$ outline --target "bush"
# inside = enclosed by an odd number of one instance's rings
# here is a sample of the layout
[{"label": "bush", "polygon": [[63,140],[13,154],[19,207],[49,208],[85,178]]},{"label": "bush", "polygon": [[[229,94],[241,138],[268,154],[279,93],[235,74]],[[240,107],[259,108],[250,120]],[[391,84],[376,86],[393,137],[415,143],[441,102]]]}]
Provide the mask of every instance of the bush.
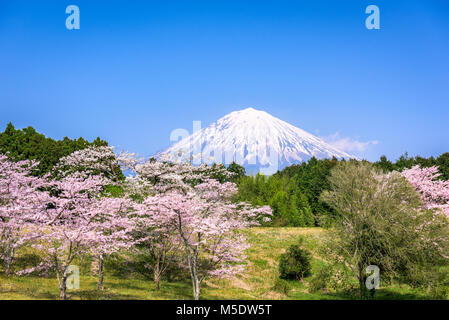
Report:
[{"label": "bush", "polygon": [[272,289],[272,290],[288,296],[288,295],[292,288],[291,284],[287,281],[277,278]]},{"label": "bush", "polygon": [[313,293],[321,292],[327,289],[332,277],[332,272],[330,268],[322,267],[312,278],[309,282],[309,291]]},{"label": "bush", "polygon": [[448,299],[449,295],[449,287],[446,285],[445,285],[439,284],[441,285],[434,286],[429,289],[429,294],[432,299],[437,300],[444,300]]},{"label": "bush", "polygon": [[[349,297],[356,299],[358,296],[358,282],[353,277],[352,271],[347,267],[336,264],[331,264],[329,265],[323,265],[316,271],[315,271],[313,276],[308,282],[308,288],[310,293],[322,293],[337,292],[342,293]],[[388,280],[383,277],[383,284]]]},{"label": "bush", "polygon": [[301,248],[300,244],[296,244],[289,247],[286,253],[282,254],[280,257],[279,270],[281,279],[295,279],[299,280],[306,276],[310,274],[311,266],[310,259],[311,261],[311,256],[309,252]]}]

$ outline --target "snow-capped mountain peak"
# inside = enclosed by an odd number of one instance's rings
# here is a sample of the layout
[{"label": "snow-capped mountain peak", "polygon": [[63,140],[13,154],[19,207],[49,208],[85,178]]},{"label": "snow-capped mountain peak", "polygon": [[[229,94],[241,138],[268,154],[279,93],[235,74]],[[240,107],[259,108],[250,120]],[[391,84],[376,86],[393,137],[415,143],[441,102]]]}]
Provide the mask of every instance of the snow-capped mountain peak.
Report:
[{"label": "snow-capped mountain peak", "polygon": [[248,108],[232,112],[213,123],[176,143],[161,154],[172,159],[191,159],[195,164],[206,163],[223,163],[227,165],[234,161],[243,166],[250,172],[255,173],[259,171],[266,174],[271,174],[289,165],[299,163],[309,159],[314,156],[319,159],[326,158],[354,158],[354,157],[328,144],[321,139],[305,131],[275,117],[264,111],[257,110],[253,108]]}]

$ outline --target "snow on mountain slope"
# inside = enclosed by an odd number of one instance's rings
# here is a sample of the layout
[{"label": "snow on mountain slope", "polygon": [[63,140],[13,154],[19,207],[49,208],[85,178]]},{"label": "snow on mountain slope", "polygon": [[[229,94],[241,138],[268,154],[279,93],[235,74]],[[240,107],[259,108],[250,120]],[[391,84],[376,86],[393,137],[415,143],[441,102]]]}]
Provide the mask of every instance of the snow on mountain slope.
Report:
[{"label": "snow on mountain slope", "polygon": [[319,159],[326,158],[356,158],[328,144],[321,139],[305,131],[275,117],[263,111],[248,108],[243,110],[233,112],[176,143],[159,155],[173,159],[190,159],[194,164],[219,162],[227,165],[234,161],[242,165],[251,173],[261,172],[267,174],[271,174],[291,164],[296,164],[309,159],[314,156]]}]

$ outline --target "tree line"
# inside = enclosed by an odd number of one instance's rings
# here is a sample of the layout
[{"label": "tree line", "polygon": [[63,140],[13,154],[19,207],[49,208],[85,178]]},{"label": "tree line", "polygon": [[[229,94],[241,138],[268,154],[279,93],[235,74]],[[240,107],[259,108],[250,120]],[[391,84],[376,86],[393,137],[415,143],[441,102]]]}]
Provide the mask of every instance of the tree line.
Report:
[{"label": "tree line", "polygon": [[[330,186],[329,178],[331,170],[340,163],[346,162],[346,160],[330,159],[319,160],[313,157],[306,162],[289,166],[269,177],[258,174],[251,176],[242,175],[238,180],[239,192],[237,199],[241,201],[248,201],[253,204],[262,205],[270,205],[273,211],[273,218],[269,225],[280,226],[298,226],[302,227],[319,226],[329,226],[338,216],[338,212],[319,197],[325,190],[329,190]],[[385,173],[410,169],[417,165],[423,168],[437,167],[440,174],[437,179],[442,180],[449,180],[449,153],[444,153],[437,158],[433,157],[426,158],[418,156],[409,158],[407,152],[394,162],[389,160],[385,156],[381,156],[379,160],[371,164],[375,167]],[[365,159],[363,162],[369,163]]]},{"label": "tree line", "polygon": [[[328,179],[332,168],[342,161],[335,158],[318,160],[314,157],[303,163],[289,166],[271,176],[265,176],[260,174],[252,175],[247,175],[244,168],[236,163],[232,163],[227,167],[227,171],[233,173],[231,178],[218,174],[212,178],[221,182],[228,181],[235,182],[238,186],[238,192],[234,201],[245,201],[255,205],[269,205],[273,211],[273,220],[264,225],[271,226],[297,226],[302,227],[327,226],[339,215],[334,209],[320,199],[321,192],[330,188]],[[94,141],[90,142],[81,137],[77,139],[70,139],[66,137],[61,140],[54,140],[39,133],[33,128],[16,129],[10,122],[4,132],[0,133],[0,154],[7,154],[11,158],[17,161],[24,160],[36,160],[39,164],[34,170],[34,175],[42,175],[51,171],[60,159],[80,150],[93,146],[108,146],[108,142],[97,137]],[[380,169],[384,172],[401,171],[411,168],[416,165],[425,168],[436,166],[441,174],[438,179],[449,180],[449,152],[442,154],[436,158],[432,156],[427,158],[419,156],[411,157],[406,153],[393,162],[382,155],[379,160],[373,163],[375,167]],[[117,178],[125,179],[120,168],[114,168]]]},{"label": "tree line", "polygon": [[90,142],[81,137],[77,139],[72,139],[65,137],[61,140],[55,140],[37,132],[34,128],[30,126],[22,129],[16,129],[10,121],[7,125],[4,131],[0,133],[0,154],[8,154],[8,157],[16,161],[25,160],[36,160],[40,164],[33,170],[35,175],[42,175],[49,172],[59,161],[63,157],[67,156],[76,151],[92,146],[106,146],[109,144],[104,140],[98,138]]}]

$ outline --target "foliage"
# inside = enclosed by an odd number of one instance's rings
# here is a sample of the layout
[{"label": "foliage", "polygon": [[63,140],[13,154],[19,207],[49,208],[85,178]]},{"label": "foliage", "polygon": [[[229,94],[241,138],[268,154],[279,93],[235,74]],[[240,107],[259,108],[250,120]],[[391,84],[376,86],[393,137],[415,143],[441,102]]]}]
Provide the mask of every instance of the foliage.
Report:
[{"label": "foliage", "polygon": [[381,169],[385,172],[398,171],[402,171],[405,169],[410,169],[415,166],[418,166],[422,168],[437,167],[440,174],[439,179],[444,180],[449,180],[449,152],[447,152],[442,154],[436,158],[432,157],[426,158],[419,156],[409,157],[407,153],[401,155],[399,159],[394,162],[387,159],[386,156],[381,156],[379,161],[375,162],[375,166]]},{"label": "foliage", "polygon": [[191,275],[194,299],[199,299],[201,282],[207,277],[213,276],[220,277],[230,277],[244,269],[244,252],[247,247],[245,239],[238,231],[244,228],[257,224],[257,219],[261,216],[271,215],[271,209],[267,207],[255,208],[245,203],[234,203],[230,200],[237,192],[236,184],[229,182],[222,183],[218,180],[210,178],[216,176],[232,176],[224,167],[203,165],[195,166],[187,162],[177,162],[153,160],[143,161],[130,154],[123,154],[119,159],[135,174],[126,180],[127,188],[130,192],[140,194],[142,201],[136,210],[136,222],[144,236],[150,248],[157,248],[155,252],[156,264],[154,270],[160,270],[165,267],[161,263],[169,251],[177,247],[181,247],[184,254],[183,260]]},{"label": "foliage", "polygon": [[434,166],[426,168],[421,168],[417,165],[409,169],[405,169],[401,174],[410,182],[420,195],[426,209],[435,209],[449,217],[449,181],[445,180],[439,180],[439,177],[443,175],[438,172],[438,168]]},{"label": "foliage", "polygon": [[332,278],[333,272],[332,274],[333,269],[326,267],[321,267],[318,272],[315,273],[312,277],[309,282],[309,289],[311,293],[323,292],[327,289]]},{"label": "foliage", "polygon": [[[276,226],[308,226],[317,225],[329,227],[338,218],[338,212],[320,199],[321,193],[330,188],[328,178],[333,167],[344,160],[312,158],[306,162],[287,167],[272,176],[268,177],[258,174],[254,176],[247,176],[237,180],[239,189],[238,200],[247,201],[256,205],[270,205],[273,210],[274,216],[269,225]],[[437,179],[444,180],[449,180],[449,153],[445,153],[436,158],[425,158],[418,156],[411,158],[406,154],[401,156],[396,162],[390,162],[384,155],[374,165],[385,172],[400,171],[419,165],[423,168],[437,166],[440,174]]]},{"label": "foliage", "polygon": [[109,254],[121,248],[127,247],[132,243],[128,234],[131,224],[127,214],[128,208],[132,206],[131,202],[125,198],[116,198],[98,197],[99,193],[104,182],[100,177],[94,175],[84,179],[76,175],[66,177],[60,180],[49,181],[48,186],[56,192],[51,193],[42,191],[38,193],[45,198],[46,207],[33,212],[33,218],[27,234],[32,234],[35,240],[32,245],[45,253],[42,261],[38,266],[19,272],[24,274],[41,270],[45,271],[54,270],[58,276],[61,300],[66,298],[66,283],[70,264],[75,259],[87,253],[96,254]]},{"label": "foliage", "polygon": [[[146,242],[141,244],[138,244],[134,250],[130,250],[114,257],[109,260],[110,269],[114,271],[119,270],[118,276],[132,278],[139,277],[146,280],[154,281],[157,291],[158,289],[158,282],[154,280],[164,280],[170,282],[188,279],[190,275],[183,267],[180,262],[182,255],[180,252],[173,251],[169,251],[164,263],[164,270],[159,274],[160,278],[159,279],[155,279],[155,272],[157,275],[157,271],[153,269],[157,264],[157,251],[155,252],[153,247],[148,245]],[[126,259],[120,259],[120,257],[126,257]]]},{"label": "foliage", "polygon": [[227,168],[227,171],[232,172],[233,174],[232,178],[229,180],[232,182],[236,182],[240,179],[246,176],[246,171],[244,167],[240,165],[233,161]]},{"label": "foliage", "polygon": [[309,274],[311,270],[311,257],[310,253],[301,247],[301,244],[297,244],[289,247],[286,253],[282,254],[280,257],[279,267],[280,279],[295,279],[300,280]]},{"label": "foliage", "polygon": [[292,286],[289,282],[285,280],[280,278],[276,278],[274,285],[272,289],[272,290],[288,296],[290,291],[292,290]]},{"label": "foliage", "polygon": [[332,168],[340,162],[337,158],[319,160],[313,157],[308,162],[304,162],[298,165],[293,165],[275,174],[293,181],[293,185],[306,197],[311,210],[315,218],[315,225],[328,226],[336,217],[337,213],[332,208],[322,201],[320,200],[319,195],[325,190],[329,190],[329,183],[327,179]]},{"label": "foliage", "polygon": [[89,146],[83,149],[75,151],[69,155],[61,158],[57,164],[53,168],[52,172],[56,177],[60,177],[70,175],[77,173],[85,177],[101,175],[109,184],[113,185],[120,181],[124,180],[125,177],[121,170],[120,164],[113,147],[105,146]]},{"label": "foliage", "polygon": [[255,176],[250,176],[241,178],[238,183],[239,191],[236,199],[240,201],[247,201],[254,205],[270,205],[273,211],[273,218],[270,225],[281,226],[313,226],[315,222],[308,200],[305,194],[300,191],[294,180],[290,180],[286,177],[282,177],[275,175],[269,177],[259,174]]},{"label": "foliage", "polygon": [[342,265],[334,264],[329,264],[320,267],[313,275],[309,281],[309,288],[310,292],[315,293],[324,293],[337,292],[348,296],[349,297],[354,298],[358,295],[354,294],[357,292],[357,282],[355,282],[351,270]]},{"label": "foliage", "polygon": [[329,179],[331,189],[322,193],[322,200],[326,202],[339,212],[341,218],[334,223],[326,243],[330,260],[350,269],[359,282],[360,293],[363,298],[367,294],[365,284],[366,277],[365,270],[368,265],[378,265],[384,278],[390,277],[414,286],[426,285],[424,279],[430,279],[433,275],[438,274],[438,267],[448,263],[446,253],[449,248],[448,235],[448,221],[446,217],[441,215],[435,215],[432,211],[421,208],[421,199],[411,184],[398,173],[383,174],[372,165],[366,162],[349,161],[345,163],[341,163],[332,170]]},{"label": "foliage", "polygon": [[0,258],[6,263],[5,274],[9,274],[11,265],[15,257],[15,253],[19,246],[33,239],[31,235],[25,232],[37,211],[40,212],[44,209],[42,194],[36,191],[45,186],[45,180],[39,177],[35,177],[31,176],[31,172],[37,167],[38,163],[26,160],[14,162],[4,155],[0,155]]},{"label": "foliage", "polygon": [[49,172],[59,161],[60,158],[70,155],[75,151],[83,149],[92,146],[108,146],[107,142],[98,138],[92,142],[90,142],[82,138],[74,140],[65,137],[61,140],[54,140],[39,133],[32,127],[28,127],[21,130],[14,127],[12,123],[9,123],[4,132],[0,133],[0,154],[6,154],[15,161],[26,160],[36,160],[39,164],[33,172],[38,175],[42,175]]}]

